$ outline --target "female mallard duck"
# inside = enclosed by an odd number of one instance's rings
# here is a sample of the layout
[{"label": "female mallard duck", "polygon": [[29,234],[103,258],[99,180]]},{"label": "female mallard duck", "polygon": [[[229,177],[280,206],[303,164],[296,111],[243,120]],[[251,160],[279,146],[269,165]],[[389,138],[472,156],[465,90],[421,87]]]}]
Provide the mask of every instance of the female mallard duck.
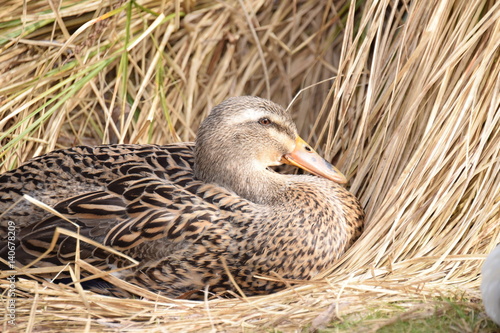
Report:
[{"label": "female mallard duck", "polygon": [[[195,143],[180,143],[163,146],[151,145],[108,145],[96,147],[85,146],[51,152],[0,176],[0,211],[5,213],[0,218],[4,238],[10,220],[18,227],[16,257],[18,264],[27,264],[48,249],[56,227],[77,230],[72,224],[18,199],[24,193],[49,204],[80,227],[80,234],[127,254],[139,262],[138,266],[115,273],[120,278],[171,297],[185,296],[198,297],[197,292],[208,287],[210,292],[219,294],[227,290],[235,290],[228,273],[247,295],[264,294],[281,289],[286,285],[279,279],[310,279],[335,262],[362,232],[364,214],[357,199],[339,184],[346,181],[343,175],[300,138],[291,117],[284,109],[268,100],[255,97],[236,97],[227,100],[214,108],[201,125]],[[80,258],[100,268],[109,269],[130,264],[121,258],[81,242]],[[64,235],[59,237],[56,248],[35,266],[61,265],[74,259],[76,239]],[[292,164],[318,176],[278,174],[269,168],[283,163]],[[260,279],[256,276],[272,276],[275,280]],[[4,259],[8,250],[4,248],[1,255]]]}]

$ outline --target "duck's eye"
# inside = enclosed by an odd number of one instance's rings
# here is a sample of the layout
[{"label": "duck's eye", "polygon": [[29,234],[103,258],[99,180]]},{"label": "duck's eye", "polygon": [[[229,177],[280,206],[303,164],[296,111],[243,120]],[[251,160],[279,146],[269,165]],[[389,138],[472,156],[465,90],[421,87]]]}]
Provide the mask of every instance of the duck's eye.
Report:
[{"label": "duck's eye", "polygon": [[266,126],[271,124],[271,120],[269,118],[265,118],[265,117],[258,120],[259,124],[263,125],[267,125]]}]

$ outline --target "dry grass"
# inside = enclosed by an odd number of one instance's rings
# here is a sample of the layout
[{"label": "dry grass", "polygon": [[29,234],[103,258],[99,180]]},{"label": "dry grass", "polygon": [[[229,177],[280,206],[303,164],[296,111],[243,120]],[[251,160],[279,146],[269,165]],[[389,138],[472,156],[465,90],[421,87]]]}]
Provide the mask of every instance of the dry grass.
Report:
[{"label": "dry grass", "polygon": [[[437,0],[408,2],[383,0],[358,2],[330,1],[192,1],[144,0],[135,2],[121,1],[111,6],[98,0],[34,1],[7,0],[0,17],[0,159],[2,170],[10,169],[31,157],[59,147],[106,142],[163,143],[193,139],[198,124],[211,107],[229,96],[247,94],[268,97],[284,105],[297,98],[290,107],[304,136],[351,177],[351,191],[359,196],[368,214],[366,232],[337,265],[316,282],[307,283],[270,296],[205,302],[171,301],[160,297],[148,300],[122,300],[95,295],[46,282],[18,281],[17,328],[28,331],[168,331],[223,330],[228,331],[295,330],[313,323],[314,328],[371,307],[398,302],[411,313],[415,303],[450,292],[478,299],[479,273],[484,256],[500,241],[500,3],[495,1]],[[2,331],[13,329],[4,317]],[[374,331],[380,323],[365,327]]]}]

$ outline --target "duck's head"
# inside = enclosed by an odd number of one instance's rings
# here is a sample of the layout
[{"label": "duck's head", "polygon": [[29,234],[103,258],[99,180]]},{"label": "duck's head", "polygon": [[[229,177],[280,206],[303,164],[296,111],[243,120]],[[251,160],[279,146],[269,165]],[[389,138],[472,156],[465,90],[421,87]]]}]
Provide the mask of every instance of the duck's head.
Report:
[{"label": "duck's head", "polygon": [[207,182],[218,184],[234,191],[239,195],[255,202],[263,203],[272,200],[288,181],[268,168],[285,163],[294,165],[318,176],[324,177],[338,183],[346,183],[346,178],[342,173],[316,153],[297,133],[297,129],[290,116],[282,107],[268,100],[256,97],[245,96],[230,98],[213,108],[209,115],[200,126],[195,145],[195,173],[196,177]]}]

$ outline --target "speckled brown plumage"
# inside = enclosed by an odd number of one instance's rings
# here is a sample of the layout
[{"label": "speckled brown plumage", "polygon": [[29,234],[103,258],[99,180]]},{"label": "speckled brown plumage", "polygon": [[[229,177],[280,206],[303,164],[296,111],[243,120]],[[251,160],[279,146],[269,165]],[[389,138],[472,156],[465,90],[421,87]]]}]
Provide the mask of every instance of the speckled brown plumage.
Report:
[{"label": "speckled brown plumage", "polygon": [[[95,147],[84,146],[55,151],[32,160],[20,167],[0,176],[0,212],[0,236],[5,240],[7,223],[14,220],[17,230],[16,260],[21,264],[27,264],[47,249],[57,226],[76,231],[73,225],[22,200],[14,204],[22,194],[28,194],[48,204],[80,226],[82,235],[123,252],[139,261],[140,266],[117,273],[121,278],[167,296],[178,297],[182,295],[196,298],[207,284],[210,292],[218,294],[235,289],[228,277],[224,261],[240,288],[248,295],[269,293],[285,287],[282,283],[267,281],[254,276],[278,276],[285,279],[310,279],[336,261],[362,232],[364,214],[356,198],[340,185],[328,179],[309,175],[280,175],[268,169],[269,165],[276,165],[298,148],[296,129],[289,115],[280,107],[269,101],[253,97],[232,98],[216,107],[201,127],[195,148],[194,143],[180,143],[163,146],[151,145],[110,145]],[[80,257],[104,270],[129,264],[125,260],[81,242]],[[37,265],[59,265],[74,260],[75,238],[60,236],[56,249]],[[315,162],[318,157],[308,146],[303,146]],[[322,175],[314,166],[305,169]],[[4,246],[0,253],[4,257],[7,251]],[[93,291],[104,292],[96,286]]]}]

